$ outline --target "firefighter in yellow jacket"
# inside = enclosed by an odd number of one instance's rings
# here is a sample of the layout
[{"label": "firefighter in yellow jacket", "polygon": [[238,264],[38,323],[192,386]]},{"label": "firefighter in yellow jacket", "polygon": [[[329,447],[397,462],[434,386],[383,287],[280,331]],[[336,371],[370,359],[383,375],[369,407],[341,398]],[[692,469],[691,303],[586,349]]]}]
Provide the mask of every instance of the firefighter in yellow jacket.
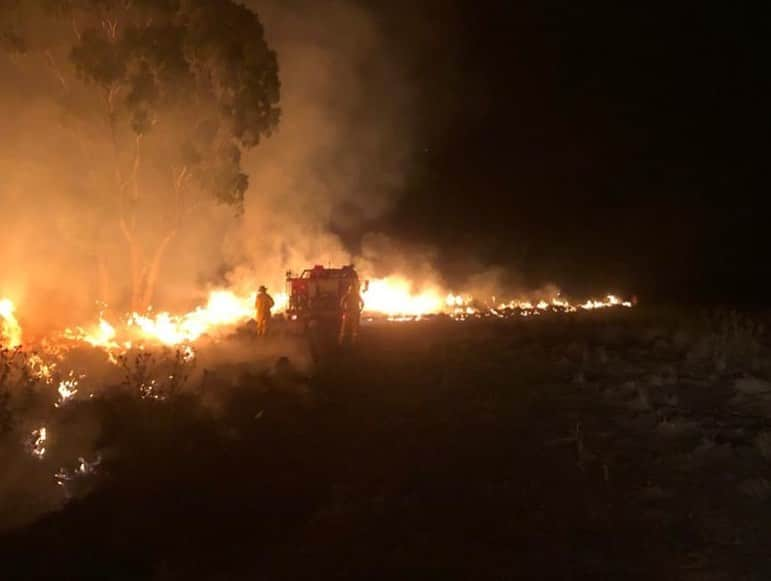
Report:
[{"label": "firefighter in yellow jacket", "polygon": [[255,303],[256,319],[258,334],[260,336],[265,336],[267,333],[271,317],[271,310],[275,303],[272,297],[268,294],[265,286],[260,286],[256,298]]},{"label": "firefighter in yellow jacket", "polygon": [[341,300],[342,317],[339,338],[339,342],[342,346],[348,338],[352,344],[356,342],[360,323],[360,317],[364,306],[364,302],[360,294],[357,283],[353,283],[349,287],[346,293]]}]

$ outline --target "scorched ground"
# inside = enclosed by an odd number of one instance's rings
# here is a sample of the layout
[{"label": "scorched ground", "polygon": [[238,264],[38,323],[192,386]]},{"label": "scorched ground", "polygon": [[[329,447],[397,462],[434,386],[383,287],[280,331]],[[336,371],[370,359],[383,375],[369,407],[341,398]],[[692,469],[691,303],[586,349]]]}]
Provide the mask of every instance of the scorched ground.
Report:
[{"label": "scorched ground", "polygon": [[[74,396],[48,419],[43,458],[15,451],[4,438],[3,562],[15,579],[60,577],[125,579],[378,578],[441,576],[448,578],[515,578],[747,579],[768,577],[771,447],[769,343],[761,314],[750,318],[730,313],[684,316],[643,308],[457,322],[446,317],[407,324],[374,323],[364,327],[357,350],[325,353],[314,365],[298,349],[268,341],[248,363],[233,354],[253,341],[246,331],[199,350],[200,357],[213,350],[196,383],[149,398],[130,380],[89,397]],[[85,450],[81,459],[59,467],[76,450]]]}]

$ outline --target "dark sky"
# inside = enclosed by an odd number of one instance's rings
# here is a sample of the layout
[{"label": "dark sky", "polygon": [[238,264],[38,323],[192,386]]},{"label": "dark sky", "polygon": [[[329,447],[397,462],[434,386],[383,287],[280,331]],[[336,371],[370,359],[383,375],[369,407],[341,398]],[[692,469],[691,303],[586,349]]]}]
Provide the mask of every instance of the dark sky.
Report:
[{"label": "dark sky", "polygon": [[769,264],[765,257],[768,220],[762,203],[769,192],[769,39],[763,14],[740,3],[678,7],[677,3],[544,1],[522,2],[428,2],[374,4],[416,91],[415,111],[421,148],[410,174],[408,190],[394,214],[379,226],[403,238],[442,245],[442,264],[449,274],[472,259],[485,264],[499,264],[523,274],[532,285],[553,280],[577,292],[613,286],[655,301],[686,299],[709,302],[765,302]]}]

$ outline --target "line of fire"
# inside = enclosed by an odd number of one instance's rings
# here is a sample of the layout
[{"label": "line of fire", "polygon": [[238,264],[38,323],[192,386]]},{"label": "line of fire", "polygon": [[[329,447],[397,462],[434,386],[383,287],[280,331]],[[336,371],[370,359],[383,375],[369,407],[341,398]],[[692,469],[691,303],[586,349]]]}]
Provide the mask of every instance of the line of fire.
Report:
[{"label": "line of fire", "polygon": [[[603,298],[574,303],[559,296],[511,299],[499,302],[493,297],[482,300],[466,294],[455,294],[434,288],[415,292],[407,279],[398,276],[372,280],[361,280],[353,264],[333,269],[317,265],[296,275],[287,271],[285,289],[275,294],[274,310],[278,322],[298,322],[303,325],[289,327],[306,330],[308,326],[322,323],[335,325],[341,318],[341,300],[352,284],[361,289],[364,303],[363,312],[366,321],[372,322],[382,320],[393,322],[419,321],[430,317],[447,317],[457,321],[484,318],[531,317],[549,313],[571,313],[616,307],[632,308],[634,302],[609,295]],[[109,350],[131,349],[136,346],[192,344],[202,336],[221,335],[254,318],[255,293],[241,297],[228,289],[212,290],[206,304],[184,314],[153,313],[151,308],[145,313],[131,312],[118,321],[110,321],[100,316],[92,325],[63,330],[25,345],[21,326],[14,302],[7,298],[0,300],[3,345],[7,348],[37,347],[42,343],[53,341],[83,343]]]}]

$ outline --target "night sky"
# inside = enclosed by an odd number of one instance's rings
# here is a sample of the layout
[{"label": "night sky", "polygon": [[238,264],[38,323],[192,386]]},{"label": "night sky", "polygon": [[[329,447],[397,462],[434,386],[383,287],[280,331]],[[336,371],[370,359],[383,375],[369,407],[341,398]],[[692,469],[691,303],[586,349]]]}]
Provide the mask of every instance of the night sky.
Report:
[{"label": "night sky", "polygon": [[442,246],[441,265],[450,276],[472,261],[503,266],[520,274],[531,284],[553,281],[576,293],[614,287],[653,302],[675,301],[753,303],[765,301],[767,219],[762,202],[769,193],[769,42],[763,15],[739,3],[712,8],[706,2],[691,8],[643,2],[450,2],[430,1],[413,4],[368,2],[378,14],[415,93],[415,114],[420,142],[405,192],[395,212],[377,226],[403,238]]}]

